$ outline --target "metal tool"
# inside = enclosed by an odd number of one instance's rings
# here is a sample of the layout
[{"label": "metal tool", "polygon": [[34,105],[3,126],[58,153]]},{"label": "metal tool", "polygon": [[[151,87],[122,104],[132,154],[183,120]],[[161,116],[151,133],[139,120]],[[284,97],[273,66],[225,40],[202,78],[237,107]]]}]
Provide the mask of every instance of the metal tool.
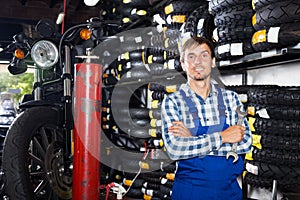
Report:
[{"label": "metal tool", "polygon": [[[235,157],[234,158],[233,163],[235,163],[238,159],[239,158],[237,152],[236,154],[237,147],[237,143],[233,143],[232,148],[228,153],[227,151],[226,158],[227,159],[231,156]],[[236,124],[241,125],[243,125],[243,119],[247,114],[247,112],[245,112],[241,111],[242,106],[240,105],[239,105],[236,110],[236,111],[238,114],[238,123]]]}]

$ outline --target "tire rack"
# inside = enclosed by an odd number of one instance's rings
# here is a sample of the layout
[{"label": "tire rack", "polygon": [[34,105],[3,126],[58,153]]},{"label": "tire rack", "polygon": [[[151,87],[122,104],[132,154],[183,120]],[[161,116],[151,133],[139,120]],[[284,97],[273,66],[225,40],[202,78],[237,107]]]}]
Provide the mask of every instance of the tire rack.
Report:
[{"label": "tire rack", "polygon": [[244,196],[247,196],[247,184],[255,188],[262,188],[271,189],[272,193],[271,199],[276,199],[278,190],[288,197],[292,197],[296,192],[295,188],[299,187],[300,183],[299,165],[300,159],[299,155],[300,151],[299,145],[300,143],[300,124],[299,120],[300,106],[300,87],[282,87],[274,85],[257,85],[253,86],[249,85],[241,86],[227,86],[227,88],[235,91],[240,95],[242,99],[245,99],[244,104],[248,109],[248,119],[253,135],[253,143],[252,151],[246,155],[245,169],[243,181]]},{"label": "tire rack", "polygon": [[[160,104],[165,94],[175,91],[178,87],[174,87],[170,91],[171,85],[183,83],[177,80],[176,76],[182,77],[180,64],[178,58],[178,44],[179,29],[185,21],[189,14],[198,5],[207,4],[207,1],[195,1],[191,2],[191,6],[185,2],[183,7],[183,1],[170,1],[161,9],[156,12],[164,19],[166,23],[157,25],[157,32],[153,31],[151,39],[152,49],[143,49],[133,52],[129,51],[119,56],[117,60],[111,63],[104,74],[104,90],[105,98],[102,121],[103,121],[103,129],[111,140],[123,148],[132,151],[144,153],[143,158],[130,158],[121,165],[131,168],[129,172],[124,171],[121,166],[118,170],[113,170],[109,172],[111,177],[105,182],[115,181],[123,185],[128,189],[126,196],[131,198],[158,199],[170,199],[175,172],[175,165],[169,159],[166,154],[161,137],[160,110]],[[127,133],[119,127],[120,124],[115,121],[118,117],[122,119],[134,119],[133,121],[138,122],[144,121],[151,125],[148,129],[133,134],[132,127],[128,127],[131,131]],[[122,110],[127,102],[122,102],[123,96],[130,92],[133,92],[133,96],[137,97],[134,101],[130,100],[131,104],[126,116]],[[112,97],[115,90],[116,86],[120,81],[122,77],[123,82],[121,86],[125,89],[118,91],[119,98],[115,100]],[[119,101],[117,102],[120,111],[117,117],[112,111],[113,105],[113,101]],[[132,110],[138,110],[148,114],[139,119],[135,119],[139,115],[133,114]],[[136,68],[145,68],[141,65],[141,61],[149,72],[137,73]],[[133,25],[135,19],[128,19],[124,27],[129,27]],[[146,85],[146,87],[142,86],[134,92],[134,89],[130,89],[133,84]],[[133,102],[140,101],[145,102],[144,106],[140,107]],[[109,148],[109,154],[103,155],[107,157],[112,154],[113,149]],[[155,83],[159,83],[160,87],[152,88]],[[114,5],[120,5],[122,2],[114,1]],[[167,82],[171,76],[174,82]],[[179,9],[184,9],[184,12],[178,12]],[[147,90],[147,95],[143,95],[146,88]],[[116,30],[107,30],[112,32],[111,34]],[[122,4],[122,9],[126,6]],[[123,158],[118,157],[121,161]],[[120,19],[124,19],[122,15]]]},{"label": "tire rack", "polygon": [[[217,62],[217,65],[222,73],[234,74],[237,73],[245,73],[249,69],[258,68],[262,67],[269,66],[275,63],[282,62],[286,63],[287,62],[299,61],[299,54],[298,47],[297,46],[293,47],[290,47],[262,52],[254,53],[237,58]],[[173,28],[178,29],[184,21],[183,22],[184,17],[182,18],[177,16],[176,12],[172,13],[166,13],[170,7],[170,4],[176,2],[180,5],[180,1],[168,1],[168,4],[161,4],[163,9],[157,9],[156,12],[152,12],[151,14],[159,14],[167,23],[160,26],[162,27]],[[165,48],[171,46],[168,44],[173,44],[177,42],[176,38],[166,37],[166,33],[163,38],[157,37],[162,39],[163,43],[161,47]],[[138,146],[140,146],[139,141],[135,141],[135,139],[130,137],[127,139]],[[112,124],[110,127],[112,128],[112,135],[117,128],[116,124]],[[126,178],[123,180],[132,180],[132,174],[124,176]],[[160,120],[154,117],[150,114],[150,118],[152,122]],[[113,118],[112,113],[105,113],[111,117],[107,120],[111,122]],[[128,22],[129,24],[123,27],[129,27],[135,22],[129,20]],[[152,104],[152,100],[155,102],[156,100],[148,98],[148,106]],[[159,129],[156,122],[155,124],[156,128],[152,127],[151,129],[155,129],[155,133],[160,132],[156,129]],[[158,170],[157,175],[149,174],[147,175],[151,176],[157,176],[164,170]],[[148,87],[148,97],[151,96],[153,92]],[[175,24],[169,23],[172,18],[179,20],[180,21],[173,21]],[[123,30],[113,30],[110,34],[116,33]],[[109,73],[106,75],[110,78],[114,76],[113,73]],[[141,174],[140,177],[145,180],[147,176],[142,176],[145,174]],[[189,15],[190,11],[185,13],[184,13],[186,18]],[[120,5],[120,2],[114,1],[115,5]],[[119,81],[113,78],[115,84]],[[148,145],[153,141],[149,140]],[[157,182],[153,180],[154,183],[158,183]],[[268,2],[268,4],[271,0],[266,1]],[[248,83],[245,80],[244,83]],[[170,50],[170,52],[175,52]],[[148,190],[146,188],[144,191]],[[168,6],[168,9],[165,8]],[[234,0],[231,2],[235,2]],[[108,105],[109,108],[109,102]]]}]

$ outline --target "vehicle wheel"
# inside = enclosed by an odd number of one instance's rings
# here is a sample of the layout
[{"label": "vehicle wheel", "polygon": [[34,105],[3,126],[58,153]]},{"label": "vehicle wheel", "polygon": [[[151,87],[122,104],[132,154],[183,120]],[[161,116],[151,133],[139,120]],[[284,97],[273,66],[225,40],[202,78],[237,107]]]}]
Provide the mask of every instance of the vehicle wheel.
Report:
[{"label": "vehicle wheel", "polygon": [[6,185],[6,192],[11,200],[40,200],[49,199],[54,200],[71,199],[72,191],[72,181],[71,172],[67,174],[68,169],[64,169],[65,163],[63,136],[62,130],[59,126],[59,113],[56,109],[48,107],[35,107],[26,110],[20,114],[11,126],[8,132],[4,143],[3,160],[3,168],[7,180]]}]

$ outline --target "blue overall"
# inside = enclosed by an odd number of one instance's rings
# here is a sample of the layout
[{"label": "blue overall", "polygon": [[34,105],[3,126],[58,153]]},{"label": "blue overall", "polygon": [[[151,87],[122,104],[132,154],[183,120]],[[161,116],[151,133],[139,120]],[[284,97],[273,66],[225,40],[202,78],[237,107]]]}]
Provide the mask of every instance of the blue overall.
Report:
[{"label": "blue overall", "polygon": [[[237,162],[233,163],[232,156],[227,160],[225,156],[214,156],[209,155],[202,157],[197,157],[178,161],[178,166],[172,191],[172,200],[242,200],[242,191],[237,181],[237,177],[242,173],[244,166],[242,157],[240,155]],[[202,126],[197,113],[198,112],[195,103],[189,98],[187,98],[185,93],[182,89],[180,92],[188,106],[189,110],[192,115],[195,128],[191,129],[191,132],[196,133],[196,136],[204,134],[208,134],[222,131],[229,127],[226,123],[225,109],[222,93],[220,88],[216,87],[218,92],[218,107],[220,115],[220,124],[209,126]]]}]

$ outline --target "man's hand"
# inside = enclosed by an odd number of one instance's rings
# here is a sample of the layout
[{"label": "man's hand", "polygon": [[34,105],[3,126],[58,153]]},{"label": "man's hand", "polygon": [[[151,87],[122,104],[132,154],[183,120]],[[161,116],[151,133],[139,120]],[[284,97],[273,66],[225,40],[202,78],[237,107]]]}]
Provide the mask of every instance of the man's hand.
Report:
[{"label": "man's hand", "polygon": [[246,128],[244,126],[238,125],[234,125],[229,127],[225,130],[221,132],[222,142],[223,143],[234,143],[242,141],[242,140],[244,137],[245,132]]},{"label": "man's hand", "polygon": [[191,137],[192,135],[189,130],[183,123],[183,122],[178,121],[174,121],[172,126],[169,127],[168,132],[171,132],[174,136],[183,137]]}]

